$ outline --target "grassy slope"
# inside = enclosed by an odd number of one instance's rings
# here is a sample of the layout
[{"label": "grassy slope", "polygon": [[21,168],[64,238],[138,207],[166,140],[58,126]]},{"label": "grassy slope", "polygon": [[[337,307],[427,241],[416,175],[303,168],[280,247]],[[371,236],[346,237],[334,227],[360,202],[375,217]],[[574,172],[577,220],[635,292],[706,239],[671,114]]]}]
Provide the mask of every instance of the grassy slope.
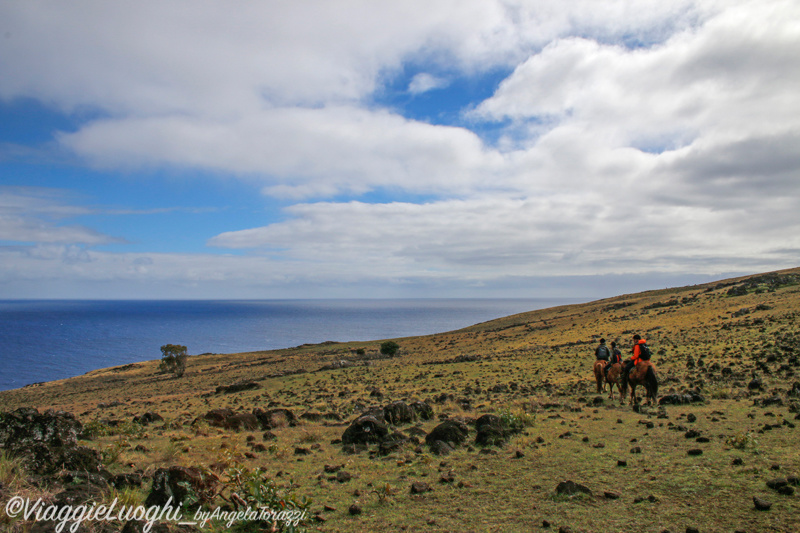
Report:
[{"label": "grassy slope", "polygon": [[[785,394],[796,379],[796,366],[781,367],[800,350],[797,314],[800,309],[800,268],[769,275],[616,297],[595,302],[524,313],[441,334],[400,339],[401,354],[393,359],[374,359],[370,365],[317,372],[321,366],[340,360],[358,361],[357,348],[376,356],[380,342],[327,344],[264,352],[191,357],[186,374],[180,381],[157,372],[157,361],[93,371],[83,376],[0,393],[0,411],[22,406],[63,409],[77,414],[83,422],[113,419],[126,420],[150,410],[160,413],[168,421],[134,437],[105,437],[89,444],[105,449],[121,442],[124,452],[112,466],[115,471],[148,470],[172,464],[210,465],[234,454],[247,464],[267,467],[282,487],[313,498],[315,512],[327,504],[337,510],[321,512],[327,521],[313,525],[324,531],[539,531],[544,520],[579,531],[683,531],[689,525],[704,531],[800,531],[800,502],[797,495],[781,496],[766,487],[767,479],[800,473],[795,409],[800,403]],[[528,421],[527,430],[490,454],[472,445],[443,458],[416,452],[413,446],[384,458],[346,454],[334,443],[360,408],[403,399],[427,399],[438,415],[476,417],[486,413],[511,413]],[[593,351],[600,335],[628,347],[632,333],[641,332],[653,350],[661,384],[660,394],[698,388],[706,403],[667,407],[659,417],[655,408],[638,412],[617,402],[591,406],[596,395],[592,373]],[[197,432],[188,424],[211,408],[229,407],[239,412],[274,406],[289,407],[296,412],[338,413],[346,422],[309,422],[276,430],[279,439],[266,451],[245,456],[248,435],[261,442],[261,432],[231,432],[209,427]],[[554,495],[555,486],[567,478],[586,485],[594,492],[591,497],[569,499]],[[244,379],[259,381],[260,389],[232,394],[212,394],[216,387]],[[324,465],[342,464],[354,478],[345,484],[329,480]],[[435,491],[422,495],[409,495],[411,481],[428,481]],[[784,405],[755,407],[754,399],[780,394]],[[752,496],[763,497],[775,503],[769,512],[754,511]],[[754,373],[764,380],[765,391],[749,391],[747,385]],[[695,429],[711,441],[703,444],[685,437],[685,429]],[[477,362],[440,363],[464,355],[481,356]],[[725,443],[729,438],[749,436],[743,449]],[[346,510],[356,500],[365,512],[352,518]],[[703,358],[701,369],[687,369],[687,358]],[[295,456],[295,447],[312,448],[311,456]],[[454,483],[439,483],[440,474],[453,472]],[[690,447],[704,450],[701,456],[686,455]],[[619,499],[604,499],[606,490],[620,494]],[[439,420],[419,424],[429,432]],[[275,376],[302,369],[308,373]],[[140,443],[148,452],[132,451]],[[746,294],[729,296],[735,288]]]}]

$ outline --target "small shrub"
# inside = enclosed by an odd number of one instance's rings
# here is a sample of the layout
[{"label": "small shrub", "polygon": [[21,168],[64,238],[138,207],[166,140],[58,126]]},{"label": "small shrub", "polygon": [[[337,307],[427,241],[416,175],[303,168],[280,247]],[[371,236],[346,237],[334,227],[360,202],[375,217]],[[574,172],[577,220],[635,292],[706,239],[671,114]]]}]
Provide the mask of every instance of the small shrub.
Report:
[{"label": "small shrub", "polygon": [[742,450],[749,448],[754,448],[757,446],[758,442],[754,435],[749,432],[745,433],[738,433],[727,437],[725,443],[730,446]]},{"label": "small shrub", "polygon": [[380,346],[380,353],[389,357],[394,357],[397,353],[400,348],[399,344],[393,341],[384,341]]},{"label": "small shrub", "polygon": [[505,409],[500,414],[501,423],[505,429],[517,432],[521,431],[526,427],[532,426],[534,422],[534,417],[529,413],[522,411],[513,412],[511,409]]}]

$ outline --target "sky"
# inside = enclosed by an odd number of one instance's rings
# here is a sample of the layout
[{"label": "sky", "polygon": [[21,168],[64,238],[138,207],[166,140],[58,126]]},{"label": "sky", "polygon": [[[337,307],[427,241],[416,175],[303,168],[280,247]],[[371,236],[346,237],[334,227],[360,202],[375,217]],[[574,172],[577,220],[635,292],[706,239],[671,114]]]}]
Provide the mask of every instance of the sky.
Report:
[{"label": "sky", "polygon": [[409,0],[185,1],[138,0],[134,2],[30,0],[0,3],[0,298],[223,298],[600,297],[800,266],[800,6],[795,0]]}]

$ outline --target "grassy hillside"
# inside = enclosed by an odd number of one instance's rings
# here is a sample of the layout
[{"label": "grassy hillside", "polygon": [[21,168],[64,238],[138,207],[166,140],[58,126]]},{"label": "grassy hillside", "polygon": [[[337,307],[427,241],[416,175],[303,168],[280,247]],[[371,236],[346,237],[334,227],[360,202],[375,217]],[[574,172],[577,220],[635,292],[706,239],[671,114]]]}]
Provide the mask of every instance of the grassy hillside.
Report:
[{"label": "grassy hillside", "polygon": [[[800,268],[694,286],[654,291],[519,314],[443,334],[394,339],[402,348],[396,357],[380,356],[380,342],[328,343],[255,353],[191,356],[183,379],[159,372],[157,360],[99,370],[77,377],[0,393],[0,412],[22,407],[70,411],[95,433],[85,444],[102,451],[110,472],[151,472],[169,465],[200,466],[224,479],[226,467],[263,468],[279,490],[312,499],[308,529],[326,531],[548,531],[636,532],[687,531],[800,531],[800,501],[797,494],[780,494],[766,485],[775,478],[787,478],[790,487],[800,473],[799,399],[793,391],[800,352]],[[633,333],[641,334],[652,348],[662,396],[691,393],[696,401],[678,405],[632,407],[596,393],[592,369],[594,349],[600,337],[619,342],[627,355]],[[390,428],[414,439],[382,455],[376,445],[354,453],[338,442],[349,424],[366,408],[386,405],[397,400],[423,400],[433,407],[434,418]],[[446,456],[434,456],[424,437],[444,419],[474,420],[484,414],[495,414],[518,431],[502,446],[478,446],[473,427],[465,443]],[[197,419],[213,409],[228,408],[238,412],[287,407],[299,418],[296,424],[277,424],[271,431],[223,429]],[[586,486],[592,493],[572,496],[555,493],[556,486],[567,479]],[[130,421],[146,412],[157,412],[165,420],[143,427]],[[251,381],[250,390],[224,392],[218,387]],[[755,510],[753,496],[773,503],[769,511]],[[414,482],[426,482],[432,490],[412,495]],[[138,496],[143,500],[149,491],[146,484]],[[354,503],[362,513],[349,514]]]}]

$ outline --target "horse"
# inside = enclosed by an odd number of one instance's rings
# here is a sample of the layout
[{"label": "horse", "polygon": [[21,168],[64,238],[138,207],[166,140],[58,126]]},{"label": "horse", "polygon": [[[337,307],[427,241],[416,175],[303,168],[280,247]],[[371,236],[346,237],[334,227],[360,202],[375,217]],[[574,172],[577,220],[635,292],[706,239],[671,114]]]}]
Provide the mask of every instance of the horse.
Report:
[{"label": "horse", "polygon": [[615,384],[619,391],[621,403],[624,403],[624,395],[622,389],[622,363],[616,363],[611,365],[608,371],[605,375],[605,382],[609,384],[609,397],[612,401],[614,398],[613,390]]},{"label": "horse", "polygon": [[626,394],[629,383],[631,387],[630,405],[632,405],[638,402],[635,392],[636,385],[643,385],[646,390],[646,398],[649,402],[655,402],[658,391],[658,382],[654,365],[648,360],[641,360],[631,370],[626,377],[623,373],[621,394]]},{"label": "horse", "polygon": [[604,371],[605,367],[608,363],[607,361],[597,359],[594,364],[594,373],[596,381],[597,387],[597,394],[601,393],[604,387]]}]

